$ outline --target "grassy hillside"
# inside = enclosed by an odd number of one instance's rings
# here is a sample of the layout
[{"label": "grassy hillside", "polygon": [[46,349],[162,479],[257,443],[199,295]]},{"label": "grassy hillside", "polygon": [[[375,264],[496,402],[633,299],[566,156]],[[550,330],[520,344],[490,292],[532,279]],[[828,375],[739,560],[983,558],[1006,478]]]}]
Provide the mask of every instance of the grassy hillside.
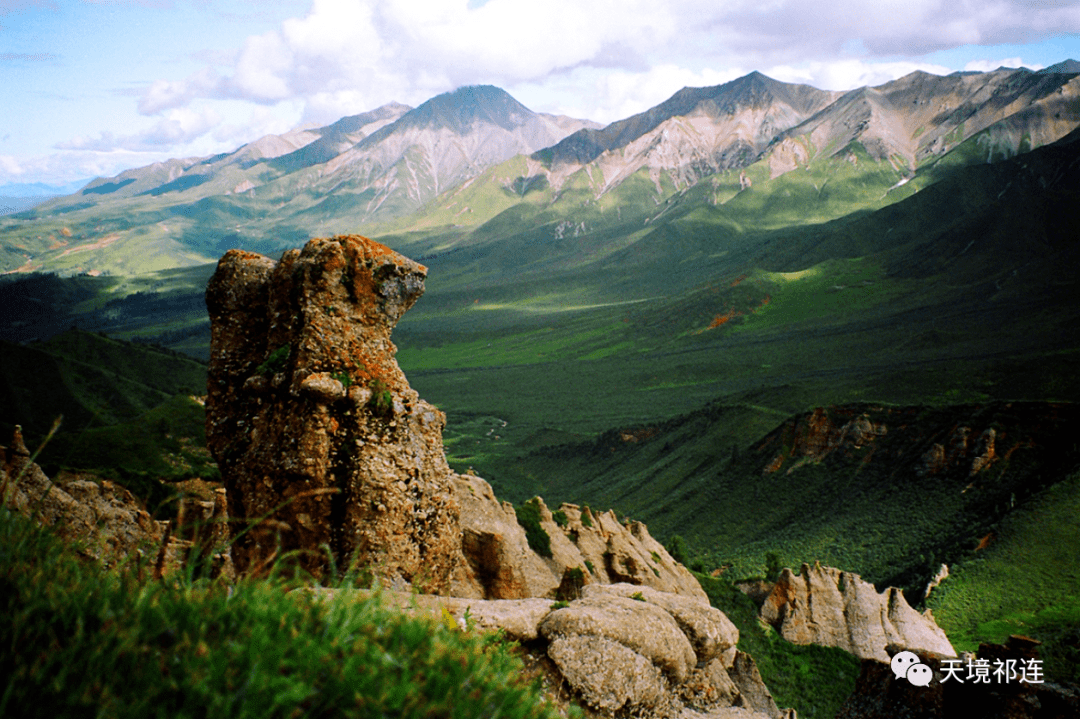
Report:
[{"label": "grassy hillside", "polygon": [[21,343],[47,339],[73,327],[94,332],[103,332],[113,337],[163,346],[206,361],[209,350],[209,326],[204,297],[206,284],[217,264],[189,267],[131,276],[97,276],[80,275],[64,278],[50,274],[13,275],[0,278],[0,305],[11,310],[0,318],[0,340]]},{"label": "grassy hillside", "polygon": [[0,431],[9,432],[13,424],[22,424],[29,440],[43,435],[57,415],[65,414],[65,431],[80,431],[132,420],[177,394],[205,395],[206,365],[176,352],[120,341],[85,331],[70,330],[43,342],[20,345],[4,343],[0,359],[0,397]]},{"label": "grassy hillside", "polygon": [[[1080,451],[1070,429],[1080,421],[1078,406],[1026,403],[931,407],[847,405],[789,419],[745,448],[729,439],[752,431],[756,414],[745,408],[717,405],[666,423],[612,431],[589,443],[548,445],[500,464],[495,474],[505,487],[543,487],[545,498],[570,497],[577,503],[613,508],[642,521],[660,538],[682,535],[707,566],[731,565],[735,576],[762,575],[770,552],[788,567],[816,561],[862,574],[869,581],[920,590],[939,563],[964,558],[1001,520],[1040,489],[1063,478],[1080,465]],[[995,430],[995,454],[987,469],[971,473],[982,436]],[[928,455],[938,443],[959,457],[961,441],[968,452],[945,468],[927,470]],[[863,417],[872,424],[874,434],[856,443],[852,427]],[[839,442],[835,449],[824,451],[818,445]]]},{"label": "grassy hillside", "polygon": [[2,343],[0,354],[0,436],[10,437],[14,424],[21,424],[29,446],[36,447],[57,417],[63,416],[62,426],[43,451],[38,461],[51,477],[61,469],[85,470],[118,481],[144,500],[153,512],[173,495],[159,480],[175,481],[195,477],[214,479],[218,472],[205,447],[205,408],[192,396],[205,394],[207,366],[180,353],[116,340],[85,331],[69,330],[43,342],[21,345]]},{"label": "grassy hillside", "polygon": [[1036,494],[1030,501],[1003,520],[988,539],[986,547],[959,563],[951,566],[950,575],[931,595],[928,601],[936,619],[959,650],[975,650],[980,642],[1002,643],[1010,634],[1023,634],[1042,641],[1041,653],[1052,676],[1080,683],[1080,571],[1075,560],[1080,554],[1080,473],[1073,473],[1069,478]]}]

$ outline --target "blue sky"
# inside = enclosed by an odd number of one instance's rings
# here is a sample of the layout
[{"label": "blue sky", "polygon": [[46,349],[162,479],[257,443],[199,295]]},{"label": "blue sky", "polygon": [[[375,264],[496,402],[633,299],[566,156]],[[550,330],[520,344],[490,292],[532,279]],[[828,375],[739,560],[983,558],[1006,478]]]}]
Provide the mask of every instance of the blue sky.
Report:
[{"label": "blue sky", "polygon": [[0,183],[59,183],[104,176],[171,157],[201,156],[228,151],[266,134],[330,122],[395,100],[413,105],[464,84],[499,84],[532,109],[610,122],[651,107],[686,85],[715,85],[757,69],[775,78],[839,90],[888,81],[917,69],[940,73],[1022,65],[1036,69],[1080,55],[1080,0],[614,0],[89,0],[0,0]]}]

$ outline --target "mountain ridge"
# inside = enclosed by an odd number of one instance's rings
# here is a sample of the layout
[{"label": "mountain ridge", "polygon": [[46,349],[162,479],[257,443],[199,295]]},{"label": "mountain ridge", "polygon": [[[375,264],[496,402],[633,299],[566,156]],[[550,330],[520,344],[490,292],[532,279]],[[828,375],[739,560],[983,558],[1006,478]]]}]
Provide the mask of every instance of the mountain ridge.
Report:
[{"label": "mountain ridge", "polygon": [[[0,222],[0,270],[130,271],[137,266],[151,270],[209,262],[229,246],[275,252],[314,236],[364,229],[373,236],[385,231],[432,232],[439,225],[457,234],[492,220],[511,207],[572,224],[577,235],[603,224],[631,209],[647,224],[655,219],[643,202],[652,202],[662,213],[694,201],[702,214],[724,205],[751,207],[765,201],[759,210],[769,217],[784,204],[779,195],[745,191],[786,175],[784,196],[829,205],[822,213],[802,213],[801,222],[830,220],[860,207],[880,207],[931,185],[956,166],[1005,158],[1054,141],[1080,125],[1080,81],[1075,74],[1001,70],[943,77],[917,72],[885,84],[841,93],[781,82],[756,72],[719,86],[683,89],[650,110],[599,128],[584,120],[534,113],[497,86],[472,86],[439,95],[416,108],[393,104],[325,126],[261,139],[228,154],[205,158],[175,159],[96,180],[77,194],[52,200]],[[803,181],[787,174],[798,167],[809,170]]]}]

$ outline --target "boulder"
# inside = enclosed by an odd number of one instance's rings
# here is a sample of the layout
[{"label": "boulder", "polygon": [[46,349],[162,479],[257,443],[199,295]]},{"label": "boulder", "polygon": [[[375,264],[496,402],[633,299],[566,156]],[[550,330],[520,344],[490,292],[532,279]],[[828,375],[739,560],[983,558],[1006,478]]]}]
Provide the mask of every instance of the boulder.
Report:
[{"label": "boulder", "polygon": [[548,656],[553,660],[568,683],[578,691],[585,702],[595,709],[613,713],[627,706],[653,708],[665,696],[666,688],[659,669],[642,655],[615,641],[596,635],[578,635],[554,638],[548,648]]},{"label": "boulder", "polygon": [[307,588],[297,591],[324,599],[335,597],[367,599],[377,594],[383,602],[411,612],[424,613],[443,624],[449,619],[464,631],[503,631],[509,638],[526,643],[530,656],[538,656],[550,668],[552,686],[567,686],[599,716],[644,716],[661,719],[717,719],[725,717],[752,719],[778,719],[789,715],[777,709],[751,658],[734,648],[739,634],[723,613],[698,599],[625,584],[608,585],[594,584],[586,586],[581,599],[557,604],[549,599],[488,600],[412,594],[385,590]]},{"label": "boulder", "polygon": [[636,594],[648,603],[658,606],[669,614],[690,641],[695,653],[698,664],[704,664],[720,657],[737,644],[739,637],[738,629],[721,611],[696,598],[658,591],[652,588],[621,583],[612,585],[590,585],[584,589],[584,598],[611,596],[633,598]]},{"label": "boulder", "polygon": [[762,606],[762,619],[776,627],[785,639],[800,644],[812,643],[841,648],[862,658],[888,661],[886,646],[893,643],[914,651],[923,650],[946,656],[955,656],[955,651],[943,631],[938,627],[929,613],[921,614],[912,609],[899,589],[889,588],[881,593],[857,575],[815,563],[813,567],[803,563],[799,576],[785,568]]},{"label": "boulder", "polygon": [[539,625],[539,633],[550,642],[559,637],[582,636],[598,636],[614,641],[642,655],[659,668],[676,684],[686,680],[691,669],[696,666],[697,659],[689,639],[683,634],[674,618],[662,608],[652,603],[613,595],[595,595],[572,602],[567,607],[551,611]]}]

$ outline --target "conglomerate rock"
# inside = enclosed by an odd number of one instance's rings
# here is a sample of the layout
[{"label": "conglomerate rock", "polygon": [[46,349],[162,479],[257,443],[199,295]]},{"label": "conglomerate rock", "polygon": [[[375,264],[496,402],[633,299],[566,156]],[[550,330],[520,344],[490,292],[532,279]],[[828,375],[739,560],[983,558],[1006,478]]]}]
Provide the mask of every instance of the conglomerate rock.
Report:
[{"label": "conglomerate rock", "polygon": [[233,543],[233,560],[239,573],[259,571],[284,553],[300,549],[298,562],[315,576],[325,575],[331,554],[337,566],[363,565],[392,585],[403,582],[433,593],[445,593],[466,579],[457,504],[441,438],[445,415],[418,398],[395,361],[390,329],[423,292],[424,267],[364,237],[350,236],[310,241],[302,250],[287,251],[278,263],[259,255],[232,249],[222,257],[206,291],[212,331],[207,407],[207,443],[221,470],[228,497],[229,514],[239,526],[252,527]]},{"label": "conglomerate rock", "polygon": [[841,648],[861,658],[888,661],[886,646],[895,643],[907,649],[929,651],[945,656],[955,656],[955,651],[944,633],[936,624],[931,614],[920,614],[908,605],[901,591],[893,587],[879,594],[874,586],[854,574],[815,563],[813,567],[803,563],[799,576],[785,568],[762,607],[762,618],[777,628],[785,639],[800,644],[817,644]]},{"label": "conglomerate rock", "polygon": [[[222,258],[206,292],[213,330],[207,407],[207,441],[222,473],[233,530],[233,559],[238,573],[256,573],[289,552],[317,578],[344,566],[363,567],[382,580],[381,596],[405,608],[424,611],[467,628],[497,629],[544,652],[544,661],[595,711],[658,717],[776,716],[759,699],[769,694],[756,671],[748,673],[735,648],[739,633],[721,612],[710,607],[698,581],[637,523],[621,524],[615,516],[564,503],[555,514],[538,498],[530,501],[529,532],[547,535],[551,551],[534,550],[513,506],[498,500],[484,479],[453,474],[446,462],[441,434],[446,417],[415,394],[395,361],[389,330],[422,293],[425,268],[364,237],[349,236],[312,241],[277,261],[233,250]],[[321,596],[362,590],[307,590]],[[394,588],[419,590],[428,596],[395,592]]]}]

